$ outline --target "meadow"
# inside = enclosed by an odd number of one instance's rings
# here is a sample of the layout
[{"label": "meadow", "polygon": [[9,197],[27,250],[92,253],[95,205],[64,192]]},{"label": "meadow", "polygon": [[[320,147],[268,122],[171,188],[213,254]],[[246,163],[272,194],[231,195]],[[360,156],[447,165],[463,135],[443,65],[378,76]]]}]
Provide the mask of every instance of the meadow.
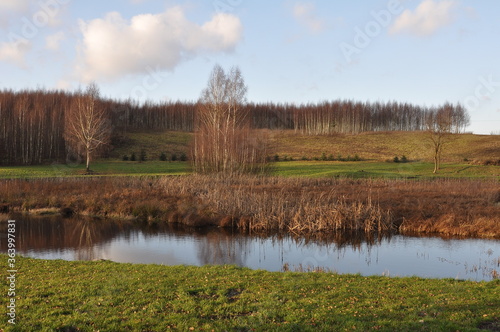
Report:
[{"label": "meadow", "polygon": [[[169,162],[155,161],[139,162],[101,159],[91,164],[92,176],[137,176],[148,175],[152,176],[157,175],[185,175],[191,173],[189,162]],[[17,166],[12,166],[0,167],[0,179],[29,178],[46,178],[69,177],[89,177],[85,170],[85,165],[81,163],[71,164],[54,163],[49,165]]]},{"label": "meadow", "polygon": [[[430,149],[424,132],[386,132],[364,133],[353,135],[302,135],[290,130],[282,131],[256,130],[256,135],[267,138],[270,164],[269,173],[275,176],[371,178],[487,178],[500,179],[500,167],[492,164],[486,165],[487,161],[496,162],[500,159],[500,136],[491,135],[487,136],[466,134],[456,135],[444,150],[442,170],[437,174],[432,174],[433,166]],[[182,175],[193,173],[189,161],[179,161],[182,155],[189,157],[192,134],[187,132],[166,131],[153,131],[151,132],[129,132],[122,134],[107,158],[98,159],[92,162],[91,167],[94,176]],[[62,161],[33,166],[8,166],[0,167],[0,178],[30,178],[84,176],[86,171],[82,162],[67,163]],[[124,156],[131,157],[133,153],[138,160],[142,150],[147,161],[122,161]],[[395,163],[394,158],[402,159],[403,155],[408,161]],[[160,161],[160,154],[164,154],[168,161]],[[171,161],[173,155],[176,161]],[[352,161],[357,156],[357,161]]]},{"label": "meadow", "polygon": [[[340,275],[323,272],[271,272],[227,266],[208,266],[202,267],[119,264],[108,261],[81,262],[51,261],[18,257],[16,263],[18,267],[16,278],[16,325],[4,326],[4,331],[163,331],[171,330],[192,331],[333,331],[355,330],[404,331],[497,331],[500,327],[500,281],[476,282],[453,280],[434,280],[415,278],[364,277],[359,275]],[[0,305],[5,308],[7,297],[1,296]],[[7,260],[7,255],[0,255],[2,262]]]}]

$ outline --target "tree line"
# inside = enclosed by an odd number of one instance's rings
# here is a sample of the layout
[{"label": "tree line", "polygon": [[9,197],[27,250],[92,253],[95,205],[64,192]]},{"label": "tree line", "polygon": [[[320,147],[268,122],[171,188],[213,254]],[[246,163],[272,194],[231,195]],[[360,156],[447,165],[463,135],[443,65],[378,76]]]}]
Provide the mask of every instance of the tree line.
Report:
[{"label": "tree line", "polygon": [[[302,104],[272,103],[242,103],[238,105],[238,114],[244,114],[244,124],[238,134],[243,134],[248,129],[292,130],[307,135],[325,135],[339,133],[350,134],[371,131],[413,131],[428,130],[430,121],[442,108],[447,108],[448,126],[452,132],[462,132],[469,123],[469,117],[464,107],[459,104],[446,104],[436,107],[429,107],[397,102],[358,102],[350,100],[336,100],[317,103]],[[57,160],[62,161],[78,152],[67,133],[71,112],[81,100],[85,92],[50,91],[40,89],[18,91],[6,90],[0,91],[0,165],[13,164],[28,165]],[[128,131],[155,130],[169,130],[195,132],[203,118],[200,110],[204,110],[202,100],[195,102],[168,102],[158,103],[148,102],[141,104],[132,100],[121,101],[98,97],[98,108],[102,109],[112,135],[118,135]],[[231,115],[228,121],[241,121]]]}]

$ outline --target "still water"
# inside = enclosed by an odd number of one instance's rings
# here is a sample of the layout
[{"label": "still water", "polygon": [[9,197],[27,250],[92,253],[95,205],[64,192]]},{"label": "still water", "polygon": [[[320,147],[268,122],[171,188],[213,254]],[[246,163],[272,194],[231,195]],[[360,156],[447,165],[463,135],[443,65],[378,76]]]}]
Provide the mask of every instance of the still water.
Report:
[{"label": "still water", "polygon": [[[138,225],[131,222],[124,222],[83,219],[64,219],[60,217],[36,217],[16,216],[17,249],[19,253],[30,257],[47,259],[88,260],[105,259],[118,262],[178,265],[234,264],[239,266],[272,271],[321,269],[341,273],[358,273],[362,275],[415,276],[434,278],[452,278],[476,280],[490,280],[500,276],[500,241],[479,239],[445,239],[437,237],[412,237],[397,235],[369,238],[350,235],[339,235],[330,239],[314,240],[296,239],[286,236],[247,236],[230,230],[212,229],[180,229],[171,225]],[[1,250],[6,251],[6,241],[3,235],[0,239]],[[5,233],[6,224],[1,224],[1,234]]]}]

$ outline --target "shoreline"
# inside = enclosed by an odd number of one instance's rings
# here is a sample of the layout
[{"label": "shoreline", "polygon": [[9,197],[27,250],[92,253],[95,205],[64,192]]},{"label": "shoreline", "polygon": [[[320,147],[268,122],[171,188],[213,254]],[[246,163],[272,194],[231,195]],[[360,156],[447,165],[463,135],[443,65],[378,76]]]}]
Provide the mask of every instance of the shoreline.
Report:
[{"label": "shoreline", "polygon": [[[268,330],[281,331],[338,330],[351,329],[393,331],[412,330],[469,330],[482,329],[494,331],[500,327],[500,280],[480,282],[445,279],[425,279],[414,277],[398,277],[343,275],[325,272],[272,272],[227,266],[206,266],[202,267],[115,263],[110,261],[73,262],[58,260],[40,260],[20,256],[15,259],[18,267],[16,278],[16,312],[19,316],[15,326],[7,326],[5,331],[52,329],[50,330],[107,331],[132,330],[136,331],[195,330]],[[5,262],[8,256],[1,254],[0,258]],[[3,296],[1,305],[6,304]]]},{"label": "shoreline", "polygon": [[338,231],[357,231],[366,233],[395,232],[417,234],[488,238],[500,238],[500,191],[497,181],[463,180],[443,180],[421,181],[371,179],[317,179],[241,176],[228,178],[192,175],[184,177],[94,178],[80,179],[76,178],[17,180],[0,181],[0,213],[60,214],[64,216],[81,215],[105,218],[136,220],[151,223],[175,223],[197,227],[210,226],[233,227],[243,232],[256,233],[272,232],[289,233],[294,236],[306,236],[334,233]]}]

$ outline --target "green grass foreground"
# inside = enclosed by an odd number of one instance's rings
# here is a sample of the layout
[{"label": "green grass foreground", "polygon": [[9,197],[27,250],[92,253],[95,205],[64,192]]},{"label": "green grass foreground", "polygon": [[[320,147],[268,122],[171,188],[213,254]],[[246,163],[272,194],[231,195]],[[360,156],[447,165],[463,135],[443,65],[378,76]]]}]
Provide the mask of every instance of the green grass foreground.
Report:
[{"label": "green grass foreground", "polygon": [[[367,161],[351,162],[325,161],[288,161],[270,163],[270,173],[277,176],[322,178],[336,177],[359,178],[491,178],[500,178],[500,171],[498,166],[489,166],[471,165],[464,163],[447,163],[442,165],[441,171],[437,174],[432,174],[433,164],[428,162],[395,163]],[[171,162],[153,161],[139,162],[108,160],[100,160],[91,164],[92,176],[145,176],[168,175],[183,175],[192,174],[190,162]],[[0,179],[19,178],[87,177],[85,173],[85,164],[75,165],[55,164],[51,165],[17,166],[0,167]]]},{"label": "green grass foreground", "polygon": [[[327,273],[270,272],[227,266],[214,266],[198,267],[120,264],[107,261],[84,262],[50,261],[17,257],[16,294],[16,326],[9,325],[5,313],[0,324],[7,331],[161,331],[169,330],[192,331],[338,331],[349,330],[416,331],[478,331],[482,329],[497,331],[500,327],[500,281],[480,282],[410,278],[368,277]],[[4,311],[8,300],[5,286],[0,303]],[[7,265],[7,256],[0,255],[1,260]],[[5,285],[6,267],[1,272]]]}]

